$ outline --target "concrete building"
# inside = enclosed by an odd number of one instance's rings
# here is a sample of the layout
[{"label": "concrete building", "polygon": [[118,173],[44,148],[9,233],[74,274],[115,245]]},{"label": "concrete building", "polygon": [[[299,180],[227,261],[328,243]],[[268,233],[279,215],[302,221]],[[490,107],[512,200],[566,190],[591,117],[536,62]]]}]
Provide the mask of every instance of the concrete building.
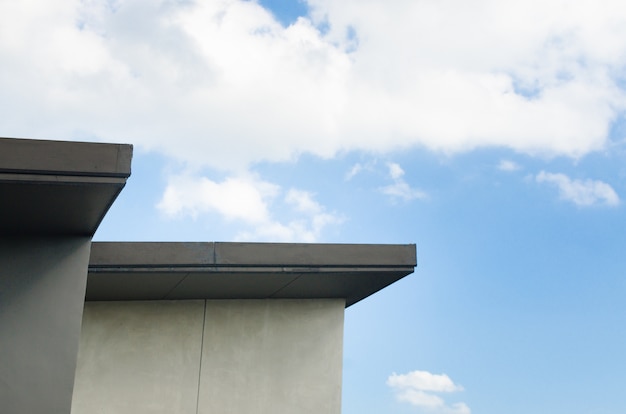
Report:
[{"label": "concrete building", "polygon": [[92,236],[130,174],[132,147],[127,145],[0,139],[0,413],[222,413],[340,413],[344,309],[413,272],[416,262],[415,245],[284,244],[268,243],[91,243]]}]

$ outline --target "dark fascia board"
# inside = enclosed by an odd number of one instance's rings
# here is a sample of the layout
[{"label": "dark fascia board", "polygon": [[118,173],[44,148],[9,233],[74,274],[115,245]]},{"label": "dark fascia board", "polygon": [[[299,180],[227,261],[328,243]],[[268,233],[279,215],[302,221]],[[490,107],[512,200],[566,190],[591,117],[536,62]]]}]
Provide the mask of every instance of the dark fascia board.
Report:
[{"label": "dark fascia board", "polygon": [[125,144],[113,144],[0,138],[0,223],[0,234],[13,235],[69,235],[92,236],[112,204],[124,187],[131,170],[132,146]]},{"label": "dark fascia board", "polygon": [[416,245],[261,243],[231,243],[217,242],[193,243],[95,242],[92,246],[87,287],[86,300],[152,300],[175,299],[243,299],[344,298],[348,307],[413,272],[416,265]]}]

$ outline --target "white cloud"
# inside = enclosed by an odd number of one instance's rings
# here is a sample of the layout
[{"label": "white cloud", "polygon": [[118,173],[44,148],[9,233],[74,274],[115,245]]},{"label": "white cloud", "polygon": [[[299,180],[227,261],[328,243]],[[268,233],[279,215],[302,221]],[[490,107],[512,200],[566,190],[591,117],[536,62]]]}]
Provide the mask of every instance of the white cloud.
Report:
[{"label": "white cloud", "polygon": [[346,173],[345,178],[346,181],[352,180],[351,179],[362,171],[364,167],[359,163],[357,163],[352,166],[352,168]]},{"label": "white cloud", "polygon": [[389,163],[388,165],[389,171],[389,175],[390,175],[392,179],[397,180],[401,179],[405,172],[404,171],[400,166],[399,164],[395,163]]},{"label": "white cloud", "polygon": [[405,201],[409,201],[415,199],[423,199],[428,198],[428,195],[424,192],[420,190],[410,187],[407,183],[402,180],[399,180],[390,185],[385,186],[380,189],[382,193],[392,197],[393,198],[401,199]]},{"label": "white cloud", "polygon": [[433,393],[449,393],[463,391],[463,387],[454,383],[446,374],[433,374],[427,371],[421,371],[417,370],[401,375],[394,373],[387,378],[387,385],[393,389],[398,400],[427,410],[430,412],[440,414],[470,414],[471,411],[467,405],[463,403],[455,403],[449,406],[443,398]]},{"label": "white cloud", "polygon": [[347,181],[349,181],[357,175],[366,172],[375,172],[377,163],[376,159],[365,163],[357,163],[352,166],[349,171],[345,174],[344,179]]},{"label": "white cloud", "polygon": [[171,177],[162,199],[158,205],[159,209],[169,216],[177,216],[188,215],[195,218],[200,214],[211,212],[217,212],[225,218],[231,220],[242,220],[249,223],[260,223],[269,220],[268,201],[278,193],[278,186],[262,181],[255,177],[231,177],[220,183],[215,182],[204,177],[194,177],[184,175]]},{"label": "white cloud", "polygon": [[[188,216],[195,218],[204,214],[218,214],[227,221],[241,223],[246,229],[234,237],[239,240],[291,241],[316,242],[328,226],[341,223],[342,219],[339,215],[327,212],[325,208],[315,201],[312,194],[301,190],[291,189],[282,197],[283,190],[277,185],[262,180],[256,175],[248,175],[227,178],[221,182],[216,182],[204,177],[198,177],[190,175],[182,175],[171,177],[163,196],[157,207],[168,217],[172,218]],[[281,221],[274,218],[270,211],[280,201],[291,209],[290,219]]]},{"label": "white cloud", "polygon": [[423,199],[428,198],[428,195],[423,191],[410,187],[408,183],[402,178],[404,175],[404,171],[398,163],[388,163],[388,169],[389,175],[393,182],[392,184],[380,188],[381,192],[395,199],[401,199],[404,201],[409,201],[415,199]]},{"label": "white cloud", "polygon": [[522,168],[516,163],[510,160],[501,160],[497,168],[502,171],[510,172],[518,170]]},{"label": "white cloud", "polygon": [[462,391],[464,389],[461,386],[454,384],[452,380],[445,374],[433,374],[427,371],[422,371],[416,370],[403,375],[399,375],[395,373],[390,376],[388,380],[388,385],[398,388],[411,388],[423,391],[448,392]]},{"label": "white cloud", "polygon": [[317,203],[313,198],[313,194],[309,192],[304,191],[295,189],[290,189],[285,197],[285,201],[295,207],[297,211],[304,212],[302,213],[318,214],[323,210],[322,206]]},{"label": "white cloud", "polygon": [[[612,121],[624,111],[625,95],[619,84],[626,62],[626,4],[617,0],[477,1],[470,3],[363,0],[309,0],[313,15],[284,28],[256,2],[233,0],[208,0],[204,2],[131,0],[60,0],[50,4],[26,1],[0,3],[0,61],[4,70],[0,83],[1,131],[4,136],[129,141],[188,162],[238,172],[255,162],[293,159],[304,151],[326,157],[349,150],[390,151],[417,145],[447,153],[487,146],[505,147],[533,154],[580,156],[605,146]],[[329,30],[320,32],[316,25],[324,22]]]},{"label": "white cloud", "polygon": [[569,201],[579,206],[587,206],[598,205],[615,206],[619,205],[620,201],[619,196],[611,186],[605,182],[594,180],[580,180],[572,179],[563,174],[548,173],[542,170],[535,178],[538,183],[547,183],[555,185],[559,191],[560,198],[564,200]]}]

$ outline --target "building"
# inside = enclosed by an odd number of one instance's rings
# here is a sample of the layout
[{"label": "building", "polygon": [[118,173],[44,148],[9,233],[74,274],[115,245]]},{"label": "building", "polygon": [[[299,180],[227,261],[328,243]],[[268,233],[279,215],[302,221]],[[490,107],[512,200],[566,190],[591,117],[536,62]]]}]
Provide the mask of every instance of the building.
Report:
[{"label": "building", "polygon": [[129,177],[132,154],[130,145],[8,139],[0,139],[0,406],[1,413],[270,413],[340,413],[344,309],[413,272],[416,262],[415,245],[286,244],[274,243],[124,243],[91,241],[92,236]]}]

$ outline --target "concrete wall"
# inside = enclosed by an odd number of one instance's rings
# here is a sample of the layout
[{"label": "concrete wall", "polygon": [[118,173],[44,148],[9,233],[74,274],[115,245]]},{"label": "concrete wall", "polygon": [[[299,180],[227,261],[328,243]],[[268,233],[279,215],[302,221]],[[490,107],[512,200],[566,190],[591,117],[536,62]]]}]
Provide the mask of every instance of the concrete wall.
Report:
[{"label": "concrete wall", "polygon": [[185,414],[196,413],[200,356],[204,315],[204,301],[148,301],[144,302],[86,302],[85,306],[72,408],[72,413],[122,413]]},{"label": "concrete wall", "polygon": [[87,302],[85,306],[72,410],[73,414],[94,413],[139,413],[222,414],[237,413],[300,414],[341,413],[341,378],[342,364],[344,299],[309,299],[305,300],[226,300],[119,302]]},{"label": "concrete wall", "polygon": [[70,237],[10,237],[0,238],[0,412],[7,414],[69,413],[71,404],[73,388],[90,249],[90,238]]}]

